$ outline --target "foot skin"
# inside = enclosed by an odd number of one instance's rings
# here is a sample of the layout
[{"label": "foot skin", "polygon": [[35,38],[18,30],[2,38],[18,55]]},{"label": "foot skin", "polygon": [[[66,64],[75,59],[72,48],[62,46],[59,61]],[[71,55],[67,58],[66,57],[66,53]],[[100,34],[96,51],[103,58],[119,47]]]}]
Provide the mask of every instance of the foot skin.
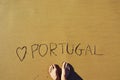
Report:
[{"label": "foot skin", "polygon": [[49,73],[50,75],[53,80],[60,80],[59,73],[58,75],[58,70],[55,64],[54,64],[50,66],[49,69]]},{"label": "foot skin", "polygon": [[61,80],[67,80],[67,78],[70,72],[70,67],[68,63],[67,62],[63,62],[62,67],[62,71]]}]

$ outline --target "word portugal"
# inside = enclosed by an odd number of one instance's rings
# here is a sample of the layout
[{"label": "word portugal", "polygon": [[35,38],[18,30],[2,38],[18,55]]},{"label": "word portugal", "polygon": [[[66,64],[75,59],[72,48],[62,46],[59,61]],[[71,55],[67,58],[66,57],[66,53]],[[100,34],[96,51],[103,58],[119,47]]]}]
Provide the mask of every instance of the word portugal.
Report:
[{"label": "word portugal", "polygon": [[34,58],[35,58],[35,54],[39,54],[41,57],[45,57],[47,54],[51,56],[59,56],[59,54],[64,54],[73,55],[74,54],[79,56],[84,55],[100,55],[102,54],[97,54],[96,51],[96,46],[94,45],[95,46],[90,46],[89,44],[84,47],[80,44],[82,43],[75,44],[63,43],[51,43],[47,44],[35,44],[31,45],[29,50],[31,51],[28,51],[28,47],[26,46],[21,47],[17,47],[16,52],[17,55],[21,62],[22,61],[25,59],[26,55],[28,52],[31,53],[31,57]]}]

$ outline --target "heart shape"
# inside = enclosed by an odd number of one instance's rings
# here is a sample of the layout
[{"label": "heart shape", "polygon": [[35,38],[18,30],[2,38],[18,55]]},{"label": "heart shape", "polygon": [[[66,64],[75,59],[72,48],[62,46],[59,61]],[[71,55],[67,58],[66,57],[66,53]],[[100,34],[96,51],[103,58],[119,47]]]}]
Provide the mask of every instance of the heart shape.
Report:
[{"label": "heart shape", "polygon": [[16,49],[16,53],[21,62],[25,59],[27,51],[27,47],[25,46],[21,47],[23,48],[19,47]]}]

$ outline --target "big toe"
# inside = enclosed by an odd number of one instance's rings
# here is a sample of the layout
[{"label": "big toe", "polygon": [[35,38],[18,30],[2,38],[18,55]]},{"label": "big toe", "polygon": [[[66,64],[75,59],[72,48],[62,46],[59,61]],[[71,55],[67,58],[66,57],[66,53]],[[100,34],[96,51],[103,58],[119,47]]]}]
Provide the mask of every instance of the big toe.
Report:
[{"label": "big toe", "polygon": [[70,72],[70,67],[69,63],[65,62],[63,62],[62,69],[62,75],[66,77],[68,77],[68,76]]}]

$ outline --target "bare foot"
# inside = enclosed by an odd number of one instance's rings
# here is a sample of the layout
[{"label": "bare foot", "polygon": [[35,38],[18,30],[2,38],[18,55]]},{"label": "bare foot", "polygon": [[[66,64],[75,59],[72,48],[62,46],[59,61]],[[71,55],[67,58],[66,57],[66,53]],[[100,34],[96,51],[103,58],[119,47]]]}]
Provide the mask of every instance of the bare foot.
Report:
[{"label": "bare foot", "polygon": [[54,64],[50,66],[49,69],[49,73],[53,80],[60,80],[60,78],[58,72],[57,66]]},{"label": "bare foot", "polygon": [[70,72],[70,67],[68,63],[67,62],[63,62],[62,67],[62,71],[61,80],[67,80],[67,78]]}]

